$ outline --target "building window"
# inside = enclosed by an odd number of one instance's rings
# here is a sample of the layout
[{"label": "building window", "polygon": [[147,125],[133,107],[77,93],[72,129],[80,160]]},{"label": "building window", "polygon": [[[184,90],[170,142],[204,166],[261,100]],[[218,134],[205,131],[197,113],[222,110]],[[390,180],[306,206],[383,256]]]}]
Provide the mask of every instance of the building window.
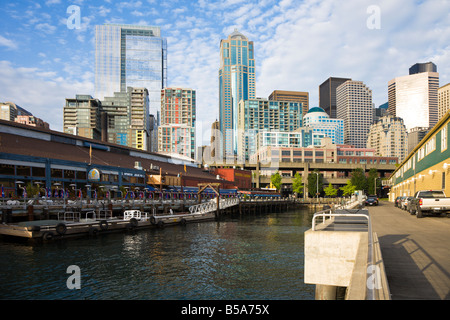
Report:
[{"label": "building window", "polygon": [[447,148],[447,126],[444,126],[441,131],[441,152],[445,151]]}]

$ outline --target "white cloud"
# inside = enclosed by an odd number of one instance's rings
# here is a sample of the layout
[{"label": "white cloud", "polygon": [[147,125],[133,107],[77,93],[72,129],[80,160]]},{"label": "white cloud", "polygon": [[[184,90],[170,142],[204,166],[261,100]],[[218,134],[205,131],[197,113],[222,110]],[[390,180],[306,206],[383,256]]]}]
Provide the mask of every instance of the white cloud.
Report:
[{"label": "white cloud", "polygon": [[47,23],[39,23],[41,24],[37,24],[35,27],[36,30],[43,32],[47,34],[52,34],[56,31],[56,27]]},{"label": "white cloud", "polygon": [[15,42],[0,35],[0,46],[4,46],[8,48],[9,49],[17,49],[18,47],[18,46]]},{"label": "white cloud", "polygon": [[53,71],[41,70],[37,68],[33,68],[15,67],[10,61],[0,61],[0,95],[3,100],[16,103],[50,124],[50,128],[54,130],[63,131],[63,119],[62,117],[65,98],[73,97],[77,94],[93,94],[93,84],[91,80],[92,74],[88,74],[80,80],[76,80],[59,76]]}]

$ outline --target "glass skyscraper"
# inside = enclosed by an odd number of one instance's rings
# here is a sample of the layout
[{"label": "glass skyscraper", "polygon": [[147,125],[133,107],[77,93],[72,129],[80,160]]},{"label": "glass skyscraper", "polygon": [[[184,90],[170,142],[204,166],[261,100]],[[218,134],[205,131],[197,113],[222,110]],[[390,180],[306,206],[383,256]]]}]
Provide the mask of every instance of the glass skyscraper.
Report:
[{"label": "glass skyscraper", "polygon": [[238,105],[241,100],[255,99],[255,66],[253,42],[249,40],[242,34],[236,30],[225,40],[221,40],[220,47],[221,63],[219,71],[219,113],[220,129],[224,141],[223,146],[223,155],[232,156],[237,154]]},{"label": "glass skyscraper", "polygon": [[166,86],[167,80],[167,44],[166,39],[161,37],[160,27],[107,24],[96,26],[95,84],[95,98],[102,100],[106,97],[111,97],[117,92],[126,92],[128,87],[140,88],[144,88],[148,89],[150,108],[150,113],[156,116],[161,105],[161,90]]}]

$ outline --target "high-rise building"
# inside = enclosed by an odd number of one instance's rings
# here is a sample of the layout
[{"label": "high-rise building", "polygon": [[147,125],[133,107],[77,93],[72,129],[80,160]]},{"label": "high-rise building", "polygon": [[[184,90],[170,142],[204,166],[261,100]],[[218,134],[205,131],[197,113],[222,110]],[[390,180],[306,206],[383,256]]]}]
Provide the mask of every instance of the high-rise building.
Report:
[{"label": "high-rise building", "polygon": [[161,124],[158,130],[158,151],[166,153],[177,153],[193,159],[195,158],[195,131],[196,109],[196,91],[191,89],[181,88],[166,88],[161,91]]},{"label": "high-rise building", "polygon": [[407,141],[407,131],[402,119],[388,115],[382,117],[375,123],[371,125],[367,141],[367,148],[372,148],[376,150],[376,156],[393,157],[398,157],[400,163],[405,158],[408,152]]},{"label": "high-rise building", "polygon": [[431,72],[426,70],[436,70],[435,64],[430,63],[425,64],[417,64],[411,67],[409,75],[398,77],[393,79],[388,82],[388,109],[390,115],[402,118],[408,131],[416,127],[432,127],[438,122],[438,101],[439,73],[433,71]]},{"label": "high-rise building", "polygon": [[373,119],[373,123],[376,123],[380,118],[388,115],[388,102],[387,102],[377,107],[379,108],[374,108]]},{"label": "high-rise building", "polygon": [[210,141],[211,145],[210,154],[211,158],[215,160],[218,159],[222,159],[223,158],[222,151],[223,143],[220,128],[220,122],[216,119],[213,123],[211,127],[211,139]]},{"label": "high-rise building", "polygon": [[319,87],[319,107],[325,110],[325,111],[332,119],[337,117],[336,109],[337,105],[336,100],[336,91],[337,87],[351,79],[347,78],[330,77],[322,83]]},{"label": "high-rise building", "polygon": [[357,148],[366,148],[367,137],[373,118],[372,91],[361,81],[348,80],[336,89],[337,113],[337,119],[344,119],[344,143],[347,144],[352,145]]},{"label": "high-rise building", "polygon": [[344,119],[336,119],[330,118],[328,114],[320,107],[315,107],[310,109],[308,113],[303,117],[303,126],[313,128],[313,132],[318,134],[322,134],[330,138],[333,144],[344,144]]},{"label": "high-rise building", "polygon": [[303,107],[303,115],[306,115],[309,109],[309,93],[307,92],[295,91],[291,91],[275,90],[269,95],[269,100],[282,101],[289,101],[302,103]]},{"label": "high-rise building", "polygon": [[126,91],[115,92],[112,97],[106,97],[101,101],[102,109],[105,114],[105,129],[107,142],[123,145],[143,150],[150,151],[149,140],[150,126],[149,115],[149,103],[148,92],[146,88],[136,88],[128,87]]},{"label": "high-rise building", "polygon": [[450,109],[450,83],[448,83],[438,89],[438,119],[441,119]]},{"label": "high-rise building", "polygon": [[415,127],[408,131],[407,137],[408,145],[408,149],[407,154],[409,154],[420,142],[426,135],[429,132],[430,128],[426,127]]},{"label": "high-rise building", "polygon": [[[146,88],[149,96],[150,108],[149,112],[156,117],[161,105],[161,91],[167,84],[167,40],[161,36],[160,27],[109,24],[96,26],[95,39],[96,43],[95,66],[95,97],[102,100],[106,97],[111,97],[117,92],[126,92],[128,87]],[[157,146],[151,146],[153,152]]]},{"label": "high-rise building", "polygon": [[237,156],[240,161],[248,160],[253,153],[256,152],[257,144],[257,133],[265,131],[280,131],[287,132],[294,131],[302,126],[302,104],[297,102],[281,101],[270,101],[266,99],[252,99],[248,100],[241,100],[239,104],[238,123],[238,151]]},{"label": "high-rise building", "polygon": [[434,63],[430,62],[426,62],[428,63],[417,63],[410,67],[409,72],[410,75],[425,72],[437,72],[437,67]]},{"label": "high-rise building", "polygon": [[0,119],[10,121],[14,121],[16,117],[21,115],[28,116],[32,116],[32,113],[19,106],[12,102],[8,102],[2,103],[0,101]]},{"label": "high-rise building", "polygon": [[223,155],[233,156],[237,154],[238,103],[242,100],[255,99],[255,66],[253,41],[249,41],[247,37],[236,30],[225,40],[221,40],[220,47],[219,91],[219,114],[220,128],[224,142]]},{"label": "high-rise building", "polygon": [[75,98],[66,98],[63,113],[63,129],[65,133],[86,137],[91,139],[102,140],[102,128],[101,117],[102,109],[101,102],[89,95],[83,95],[77,94]]}]

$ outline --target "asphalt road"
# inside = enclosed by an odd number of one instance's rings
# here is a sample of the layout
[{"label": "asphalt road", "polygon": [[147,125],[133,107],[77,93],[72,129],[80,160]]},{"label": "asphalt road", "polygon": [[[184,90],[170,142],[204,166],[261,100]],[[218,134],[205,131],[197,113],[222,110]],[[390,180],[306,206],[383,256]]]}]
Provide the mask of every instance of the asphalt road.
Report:
[{"label": "asphalt road", "polygon": [[377,233],[386,270],[392,300],[450,300],[450,217],[432,216],[421,218],[395,207],[393,203],[382,201],[378,206],[368,207],[372,222],[373,231]]}]

